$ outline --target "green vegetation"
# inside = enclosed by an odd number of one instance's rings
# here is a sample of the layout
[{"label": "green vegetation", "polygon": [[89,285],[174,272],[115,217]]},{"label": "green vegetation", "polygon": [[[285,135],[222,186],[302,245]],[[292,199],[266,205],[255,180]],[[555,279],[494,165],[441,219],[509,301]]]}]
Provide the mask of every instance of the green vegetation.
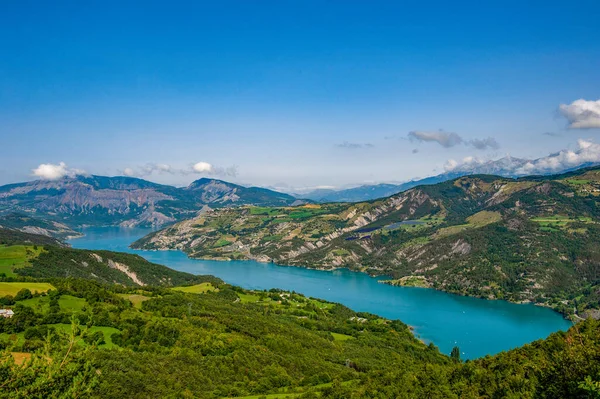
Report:
[{"label": "green vegetation", "polygon": [[213,246],[213,248],[219,248],[221,247],[230,245],[232,242],[226,239],[219,239]]},{"label": "green vegetation", "polygon": [[569,179],[564,181],[567,182],[565,183],[576,185],[586,185],[591,183],[591,181],[590,180],[582,179]]},{"label": "green vegetation", "polygon": [[14,269],[30,266],[30,260],[38,256],[42,249],[36,246],[13,245],[11,246],[0,246],[0,274],[4,273],[5,276],[12,277],[16,275]]},{"label": "green vegetation", "polygon": [[355,339],[353,336],[342,334],[332,332],[331,334],[333,337],[335,341],[346,341],[351,339]]},{"label": "green vegetation", "polygon": [[152,285],[160,285],[173,286],[197,282],[197,277],[187,273],[175,271],[164,266],[152,263],[137,255],[107,251],[96,251],[82,250],[52,246],[45,246],[43,251],[39,252],[38,256],[29,260],[31,266],[14,269],[17,275],[38,278],[69,277],[88,278],[107,283],[118,283],[129,286]]},{"label": "green vegetation", "polygon": [[399,279],[391,279],[381,280],[378,282],[390,285],[399,286],[416,287],[425,288],[429,288],[431,285],[424,276],[407,276]]},{"label": "green vegetation", "polygon": [[133,304],[133,306],[137,308],[141,308],[142,303],[145,301],[150,299],[150,297],[144,295],[136,294],[117,294],[121,297],[129,301]]},{"label": "green vegetation", "polygon": [[580,222],[583,223],[588,223],[592,222],[592,217],[572,217],[556,215],[552,216],[538,217],[531,218],[532,221],[538,223],[542,227],[549,227],[562,228],[572,223]]},{"label": "green vegetation", "polygon": [[[11,390],[0,389],[0,397],[74,397],[74,392],[89,398],[164,398],[168,397],[221,398],[276,398],[287,397],[310,398],[454,398],[501,397],[541,397],[545,398],[594,397],[600,378],[600,322],[591,320],[580,323],[566,333],[557,333],[544,340],[501,354],[462,363],[458,347],[451,356],[441,355],[433,345],[426,345],[415,339],[406,325],[364,313],[356,313],[342,306],[283,291],[248,291],[220,283],[217,290],[199,294],[183,292],[176,288],[145,287],[142,291],[138,288],[109,285],[79,279],[53,279],[54,289],[43,295],[17,301],[12,305],[16,314],[12,319],[0,319],[0,346],[5,350],[0,357],[0,371]],[[141,291],[145,299],[137,308],[124,298],[134,295],[141,296]],[[48,306],[34,307],[32,299],[48,300]],[[24,365],[17,367],[15,358]],[[358,317],[365,322],[352,322]]]},{"label": "green vegetation", "polygon": [[40,246],[49,245],[62,246],[61,242],[54,238],[49,237],[41,235],[26,233],[11,229],[4,228],[0,227],[0,246],[26,245],[30,245],[32,246],[36,245]]},{"label": "green vegetation", "polygon": [[211,284],[212,283],[207,282],[191,286],[175,287],[172,289],[177,290],[182,292],[193,293],[204,293],[214,291],[218,289]]},{"label": "green vegetation", "polygon": [[33,282],[0,282],[0,296],[4,296],[9,295],[14,296],[22,290],[27,289],[33,293],[38,292],[40,293],[45,292],[54,288],[51,284],[47,283]]}]

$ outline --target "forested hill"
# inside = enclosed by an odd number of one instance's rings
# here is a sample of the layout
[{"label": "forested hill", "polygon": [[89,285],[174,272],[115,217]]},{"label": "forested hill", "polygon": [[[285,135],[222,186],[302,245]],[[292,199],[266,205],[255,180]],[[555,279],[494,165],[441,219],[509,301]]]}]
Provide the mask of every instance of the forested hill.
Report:
[{"label": "forested hill", "polygon": [[27,277],[42,278],[69,277],[88,279],[103,283],[114,283],[126,286],[170,286],[193,283],[198,280],[198,276],[173,270],[165,266],[152,263],[137,255],[100,250],[93,251],[68,248],[63,244],[49,237],[0,228],[0,275],[11,278]]},{"label": "forested hill", "polygon": [[0,398],[72,398],[77,397],[111,399],[132,398],[302,398],[306,399],[417,398],[595,398],[600,394],[600,324],[591,319],[574,327],[567,333],[558,332],[545,340],[497,355],[464,363],[460,362],[460,350],[456,348],[451,357],[440,354],[434,345],[426,345],[414,338],[405,324],[364,313],[357,313],[340,305],[275,290],[268,292],[248,291],[210,280],[191,286],[163,288],[104,285],[89,281],[69,278],[40,282],[2,283],[3,292],[15,288],[15,293],[0,297],[0,303],[15,310],[12,318],[0,318],[0,371],[2,378]]},{"label": "forested hill", "polygon": [[600,168],[589,168],[561,175],[513,179],[486,175],[468,176],[433,185],[421,186],[381,200],[350,204],[312,204],[301,207],[251,207],[213,210],[150,235],[137,242],[134,246],[150,249],[182,249],[193,257],[219,259],[251,259],[326,269],[344,267],[394,277],[393,284],[427,286],[451,292],[483,297],[535,302],[550,306],[562,312],[597,315],[600,286],[600,253],[597,244],[600,240],[600,209],[598,202],[600,191]]},{"label": "forested hill", "polygon": [[42,235],[22,232],[18,230],[9,229],[0,227],[0,246],[9,246],[18,244],[27,245],[50,245],[59,246],[64,245],[58,240],[54,238]]}]

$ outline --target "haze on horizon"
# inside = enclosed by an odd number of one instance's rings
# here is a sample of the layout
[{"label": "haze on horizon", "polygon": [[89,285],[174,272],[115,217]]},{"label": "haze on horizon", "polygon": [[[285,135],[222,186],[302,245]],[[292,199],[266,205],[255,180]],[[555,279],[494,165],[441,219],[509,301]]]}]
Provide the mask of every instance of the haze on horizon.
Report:
[{"label": "haze on horizon", "polygon": [[240,1],[147,3],[142,6],[110,1],[81,4],[63,1],[44,4],[27,1],[5,3],[0,18],[0,43],[3,49],[0,73],[0,184],[83,173],[136,176],[161,183],[183,185],[203,176],[247,184],[294,189],[323,186],[339,187],[371,182],[398,182],[436,174],[463,164],[510,156],[531,159],[543,158],[537,166],[600,160],[600,2],[583,0],[576,7],[564,2],[517,2],[512,0],[487,4],[476,2],[409,4],[374,2],[265,1],[260,4]]}]

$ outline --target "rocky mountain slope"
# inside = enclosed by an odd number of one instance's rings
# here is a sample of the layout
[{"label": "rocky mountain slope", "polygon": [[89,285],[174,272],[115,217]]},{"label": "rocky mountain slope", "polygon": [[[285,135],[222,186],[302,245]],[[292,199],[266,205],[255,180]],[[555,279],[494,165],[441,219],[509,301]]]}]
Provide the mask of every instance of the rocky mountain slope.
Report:
[{"label": "rocky mountain slope", "polygon": [[597,244],[600,239],[600,210],[598,199],[600,192],[600,168],[590,168],[556,176],[513,179],[486,175],[467,176],[430,186],[421,186],[381,200],[351,204],[312,204],[294,208],[284,207],[273,208],[257,207],[212,210],[143,238],[135,246],[148,249],[181,249],[193,257],[217,259],[250,259],[325,269],[344,267],[377,275],[391,275],[393,284],[428,286],[446,291],[489,298],[500,298],[516,301],[530,301],[551,306],[565,313],[595,312],[600,294],[600,251]]},{"label": "rocky mountain slope", "polygon": [[192,216],[206,205],[214,208],[249,204],[267,206],[281,206],[292,205],[298,201],[292,196],[261,188],[245,187],[218,180],[202,178],[183,188],[162,185],[135,178],[127,177],[79,176],[52,181],[40,180],[31,182],[8,185],[0,187],[0,213],[17,212],[63,223],[69,226],[96,225],[159,226]]},{"label": "rocky mountain slope", "polygon": [[64,240],[80,236],[82,234],[73,230],[63,223],[35,218],[23,213],[11,212],[7,214],[0,214],[0,227],[16,230],[26,233],[37,234],[56,238],[60,240]]}]

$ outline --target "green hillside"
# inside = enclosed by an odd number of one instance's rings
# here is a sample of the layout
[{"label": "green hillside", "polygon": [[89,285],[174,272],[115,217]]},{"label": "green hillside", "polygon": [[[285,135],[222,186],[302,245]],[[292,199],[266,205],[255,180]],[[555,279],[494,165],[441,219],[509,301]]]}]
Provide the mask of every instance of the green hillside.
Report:
[{"label": "green hillside", "polygon": [[344,267],[377,275],[390,275],[392,284],[429,286],[454,293],[515,301],[531,301],[550,306],[564,313],[597,314],[600,283],[600,257],[597,244],[600,237],[600,210],[598,199],[600,192],[600,168],[591,168],[556,176],[513,179],[484,175],[463,177],[438,184],[418,187],[385,199],[352,204],[326,204],[289,208],[249,207],[211,211],[152,234],[138,241],[135,246],[148,249],[182,249],[193,257],[215,259],[250,259],[325,269]]},{"label": "green hillside", "polygon": [[152,263],[137,255],[100,250],[90,251],[59,246],[59,242],[49,237],[19,232],[14,230],[0,229],[0,276],[15,278],[21,277],[42,278],[68,277],[89,279],[102,283],[120,284],[126,286],[143,286],[147,285],[162,286],[172,286],[205,281],[192,274],[176,271],[165,266]]},{"label": "green hillside", "polygon": [[[535,397],[546,398],[597,397],[600,377],[600,323],[591,319],[574,327],[567,333],[558,333],[545,340],[494,356],[467,362],[440,354],[433,345],[426,345],[415,339],[406,324],[363,313],[357,313],[340,305],[275,290],[267,292],[249,291],[212,281],[215,289],[200,293],[187,293],[182,290],[150,287],[132,288],[71,278],[51,280],[52,290],[42,295],[22,291],[15,296],[0,297],[0,301],[14,309],[15,317],[8,319],[0,318],[0,347],[4,348],[0,363],[4,383],[0,398],[27,397],[151,398],[267,398],[284,397],[315,398],[472,398]],[[26,363],[16,367],[13,358]]]}]

